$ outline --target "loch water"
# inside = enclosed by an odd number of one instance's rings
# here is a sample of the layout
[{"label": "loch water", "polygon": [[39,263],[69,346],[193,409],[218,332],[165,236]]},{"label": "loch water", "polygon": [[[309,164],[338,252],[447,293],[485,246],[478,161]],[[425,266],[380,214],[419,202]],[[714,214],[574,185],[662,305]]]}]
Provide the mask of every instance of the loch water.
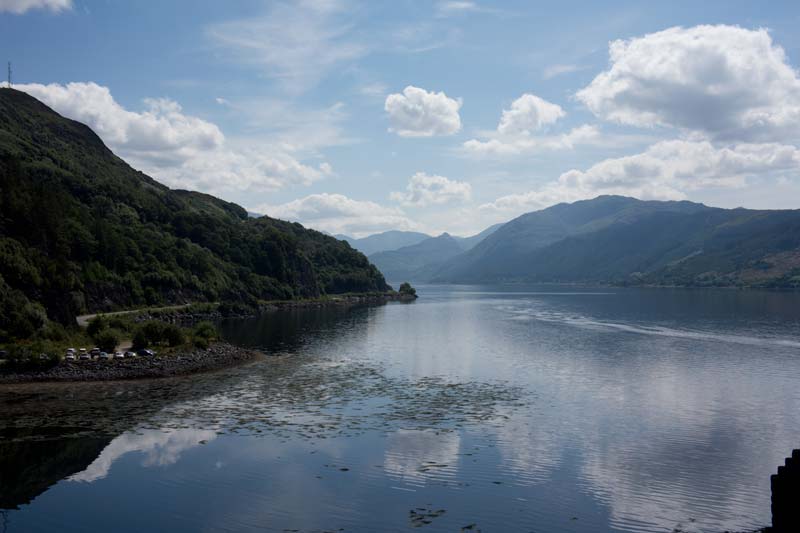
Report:
[{"label": "loch water", "polygon": [[0,532],[155,531],[281,531],[688,532],[753,531],[770,523],[769,477],[800,442],[800,293],[740,290],[421,285],[417,302],[365,307],[284,310],[220,324],[225,339],[262,350],[266,356],[244,366],[184,378],[96,384],[32,384],[0,387]]}]

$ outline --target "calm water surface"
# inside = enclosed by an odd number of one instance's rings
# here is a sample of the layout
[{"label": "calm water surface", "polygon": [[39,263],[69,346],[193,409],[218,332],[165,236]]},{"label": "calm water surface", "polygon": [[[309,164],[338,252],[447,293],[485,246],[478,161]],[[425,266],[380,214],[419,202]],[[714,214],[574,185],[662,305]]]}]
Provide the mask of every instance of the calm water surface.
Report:
[{"label": "calm water surface", "polygon": [[413,528],[431,531],[712,532],[753,530],[769,523],[769,477],[793,448],[800,447],[800,294],[745,291],[459,287],[421,286],[418,302],[366,308],[286,311],[223,324],[224,335],[232,341],[260,348],[271,356],[242,367],[189,378],[132,383],[0,387],[0,531],[403,531]]}]

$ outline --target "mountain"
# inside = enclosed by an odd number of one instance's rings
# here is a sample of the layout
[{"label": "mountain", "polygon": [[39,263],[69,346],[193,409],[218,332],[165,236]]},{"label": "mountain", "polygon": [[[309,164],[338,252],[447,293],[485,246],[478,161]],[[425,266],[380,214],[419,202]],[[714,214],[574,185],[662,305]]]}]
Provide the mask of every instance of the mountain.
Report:
[{"label": "mountain", "polygon": [[392,230],[357,239],[344,235],[336,235],[336,238],[347,241],[352,247],[368,256],[379,252],[398,249],[404,247],[416,244],[431,237],[423,233]]},{"label": "mountain", "polygon": [[451,259],[431,277],[436,281],[471,283],[519,281],[544,282],[585,282],[715,286],[800,286],[800,210],[774,210],[722,209],[689,202],[642,201],[618,196],[602,196],[591,200],[562,204],[523,215],[507,223],[472,249]]},{"label": "mountain", "polygon": [[419,243],[395,250],[380,252],[369,256],[370,261],[374,263],[384,274],[389,280],[405,281],[409,280],[416,281],[424,281],[430,278],[445,261],[462,253],[464,249],[459,241],[446,233],[426,239]]},{"label": "mountain", "polygon": [[504,225],[504,223],[499,223],[489,227],[477,234],[470,237],[454,237],[460,244],[464,251],[469,250],[485,239],[487,237],[492,234],[498,229]]},{"label": "mountain", "polygon": [[376,253],[369,256],[370,260],[381,270],[388,279],[399,280],[427,281],[450,259],[457,256],[470,249],[502,226],[502,224],[496,224],[471,237],[458,237],[444,233],[436,237],[431,237],[413,245],[393,250]]},{"label": "mountain", "polygon": [[296,224],[265,217],[251,218],[242,207],[205,194],[170,189],[135,169],[113,154],[86,125],[64,118],[25,92],[0,88],[0,338],[28,337],[50,320],[73,325],[78,313],[190,301],[229,301],[252,302],[258,299],[288,299],[346,292],[382,291],[388,289],[382,274],[361,254],[342,242]]}]

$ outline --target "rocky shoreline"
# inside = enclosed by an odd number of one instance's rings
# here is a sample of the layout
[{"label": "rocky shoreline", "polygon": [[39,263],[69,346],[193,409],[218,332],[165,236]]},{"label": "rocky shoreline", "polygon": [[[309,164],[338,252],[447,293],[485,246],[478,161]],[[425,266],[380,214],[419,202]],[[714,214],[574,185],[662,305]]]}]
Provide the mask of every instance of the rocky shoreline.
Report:
[{"label": "rocky shoreline", "polygon": [[194,348],[164,356],[140,357],[128,359],[96,360],[68,362],[64,361],[48,369],[4,374],[0,373],[0,384],[35,382],[78,382],[147,379],[179,376],[220,369],[250,361],[259,356],[260,352],[239,347],[223,342],[215,342],[206,350]]}]

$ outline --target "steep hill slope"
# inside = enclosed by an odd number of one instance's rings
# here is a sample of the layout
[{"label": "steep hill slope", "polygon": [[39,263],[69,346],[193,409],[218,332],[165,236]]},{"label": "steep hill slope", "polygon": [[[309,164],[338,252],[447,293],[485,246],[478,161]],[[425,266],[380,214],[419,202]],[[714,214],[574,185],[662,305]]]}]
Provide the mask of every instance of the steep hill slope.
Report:
[{"label": "steep hill slope", "polygon": [[467,237],[454,237],[460,244],[463,250],[466,251],[471,249],[477,245],[487,237],[492,234],[505,224],[499,223],[489,227],[477,234]]},{"label": "steep hill slope", "polygon": [[725,210],[687,202],[645,202],[630,198],[607,196],[571,204],[560,204],[544,210],[523,215],[509,222],[470,251],[453,258],[433,276],[433,280],[455,282],[535,281],[544,282],[599,282],[692,285],[746,285],[791,286],[800,284],[800,211],[761,211],[741,209]]},{"label": "steep hill slope", "polygon": [[312,297],[327,293],[381,291],[388,288],[382,275],[367,259],[345,243],[302,226],[265,217],[251,219],[242,207],[204,194],[171,190],[118,159],[87,126],[64,118],[31,96],[11,89],[0,89],[0,338],[29,335],[50,319],[69,325],[80,312],[187,301],[282,299]]}]

